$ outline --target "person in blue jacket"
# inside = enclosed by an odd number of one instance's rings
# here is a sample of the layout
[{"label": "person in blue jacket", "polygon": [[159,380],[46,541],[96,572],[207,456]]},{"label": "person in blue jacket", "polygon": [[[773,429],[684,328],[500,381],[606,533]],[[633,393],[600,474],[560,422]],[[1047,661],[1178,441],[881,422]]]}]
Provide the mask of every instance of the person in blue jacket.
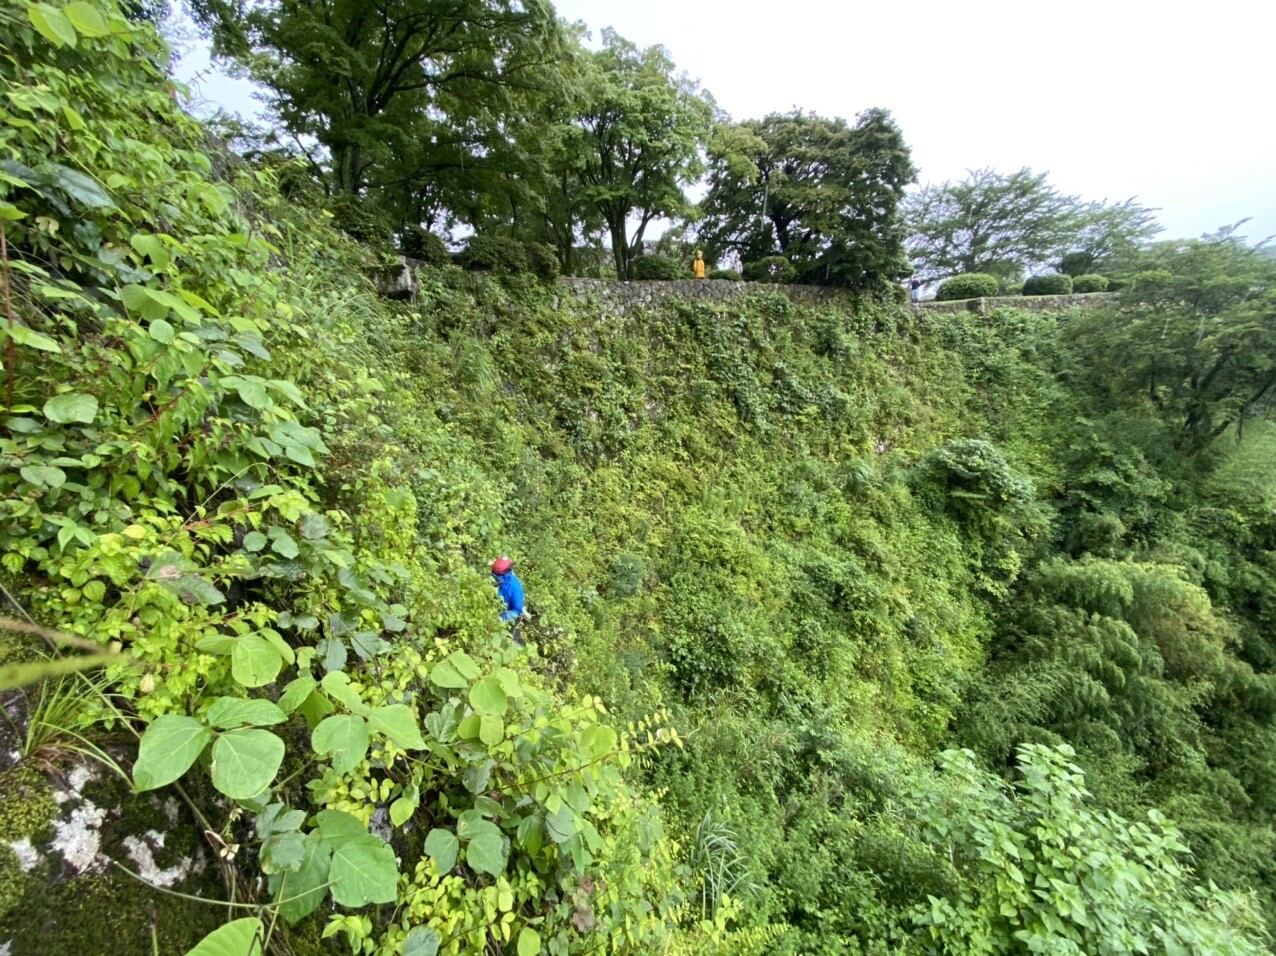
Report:
[{"label": "person in blue jacket", "polygon": [[503,556],[494,560],[491,565],[491,573],[499,596],[507,608],[501,614],[501,621],[510,622],[513,626],[513,637],[516,642],[522,643],[518,630],[517,623],[524,612],[524,591],[522,583],[513,570],[513,562],[509,557]]}]

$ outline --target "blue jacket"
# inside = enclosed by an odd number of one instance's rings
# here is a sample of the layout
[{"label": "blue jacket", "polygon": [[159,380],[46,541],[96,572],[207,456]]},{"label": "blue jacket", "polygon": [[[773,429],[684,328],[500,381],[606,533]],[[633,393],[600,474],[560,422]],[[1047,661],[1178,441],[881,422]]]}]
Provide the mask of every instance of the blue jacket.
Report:
[{"label": "blue jacket", "polygon": [[499,596],[507,607],[501,616],[501,621],[513,621],[522,615],[524,608],[524,591],[522,583],[511,569],[503,574],[491,574],[497,587]]}]

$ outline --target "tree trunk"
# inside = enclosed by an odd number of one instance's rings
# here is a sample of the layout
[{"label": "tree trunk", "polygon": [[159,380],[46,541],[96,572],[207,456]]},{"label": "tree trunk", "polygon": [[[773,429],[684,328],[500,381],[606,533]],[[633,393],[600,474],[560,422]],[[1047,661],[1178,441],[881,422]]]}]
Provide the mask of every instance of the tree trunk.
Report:
[{"label": "tree trunk", "polygon": [[627,237],[626,223],[622,217],[618,222],[609,222],[609,231],[612,245],[613,257],[617,272],[617,278],[623,280],[630,278],[629,272],[630,260],[630,252]]}]

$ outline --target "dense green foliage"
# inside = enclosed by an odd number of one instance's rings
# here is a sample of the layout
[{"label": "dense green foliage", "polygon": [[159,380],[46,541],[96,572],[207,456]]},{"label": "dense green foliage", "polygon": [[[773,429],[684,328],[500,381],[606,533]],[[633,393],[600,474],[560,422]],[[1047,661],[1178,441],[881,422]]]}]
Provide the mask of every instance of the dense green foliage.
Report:
[{"label": "dense green foliage", "polygon": [[632,278],[640,280],[673,280],[691,278],[691,272],[689,266],[670,257],[656,254],[639,256],[631,264]]},{"label": "dense green foliage", "polygon": [[926,185],[908,198],[906,212],[909,232],[908,249],[920,275],[929,281],[963,273],[981,272],[996,275],[1004,283],[1011,283],[1026,272],[1049,265],[1068,275],[1121,268],[1140,245],[1160,231],[1151,211],[1130,199],[1120,203],[1088,202],[1060,192],[1047,180],[1047,174],[1025,168],[1007,175],[988,169],[970,171],[965,181]]},{"label": "dense green foliage", "polygon": [[1105,276],[1094,274],[1083,274],[1072,277],[1072,292],[1077,293],[1091,293],[1108,291],[1109,281]]},{"label": "dense green foliage", "polygon": [[[0,188],[3,378],[0,382],[0,539],[6,588],[39,621],[132,658],[100,671],[113,696],[84,698],[79,732],[124,756],[137,791],[174,794],[216,846],[243,910],[218,933],[229,946],[264,931],[296,952],[319,952],[325,935],[363,954],[594,953],[1261,953],[1276,902],[1271,811],[1276,799],[1276,519],[1276,266],[1229,235],[1149,249],[1115,304],[1091,312],[927,315],[857,299],[800,307],[778,288],[720,305],[704,299],[604,314],[517,274],[536,263],[523,239],[480,232],[470,273],[447,265],[424,270],[415,302],[389,304],[364,279],[385,264],[328,228],[321,213],[279,196],[276,171],[236,161],[173,105],[154,34],[107,8],[4,0]],[[501,624],[484,563],[497,552],[515,556],[533,608],[522,651]]]},{"label": "dense green foliage", "polygon": [[944,301],[997,296],[1000,284],[997,277],[981,273],[969,273],[954,276],[941,284],[936,293],[936,300]]},{"label": "dense green foliage", "polygon": [[404,229],[400,242],[400,251],[406,256],[429,265],[443,265],[451,262],[451,255],[444,241],[438,236],[417,226],[409,226]]},{"label": "dense green foliage", "polygon": [[371,14],[359,0],[325,0],[316,4],[250,3],[243,0],[195,0],[192,11],[211,32],[216,54],[231,58],[270,92],[272,109],[293,137],[317,140],[322,150],[305,154],[330,191],[353,196],[373,192],[394,225],[432,223],[479,183],[488,193],[517,188],[518,150],[510,148],[508,132],[538,92],[545,96],[544,66],[567,55],[562,31],[549,4],[480,0],[443,4],[419,0],[396,0]]},{"label": "dense green foliage", "polygon": [[703,202],[699,232],[713,259],[731,250],[748,263],[776,256],[788,258],[801,282],[870,290],[908,274],[903,245],[905,236],[899,208],[905,186],[916,177],[907,145],[889,112],[874,108],[859,115],[854,126],[840,118],[828,119],[799,111],[717,128],[712,144],[708,194]]},{"label": "dense green foliage", "polygon": [[1056,273],[1031,276],[1024,281],[1021,294],[1026,296],[1049,295],[1065,295],[1073,293],[1073,281],[1071,277],[1065,274]]},{"label": "dense green foliage", "polygon": [[682,188],[702,172],[701,147],[707,138],[712,111],[712,99],[684,73],[679,73],[664,47],[640,48],[607,29],[601,50],[585,55],[581,99],[563,143],[570,171],[580,183],[580,199],[595,210],[610,235],[617,277],[631,277],[630,264],[639,255],[647,226],[659,217],[676,218],[691,212]]},{"label": "dense green foliage", "polygon": [[785,256],[776,255],[745,263],[742,270],[742,279],[749,281],[780,284],[784,284],[796,282],[798,277],[797,267]]},{"label": "dense green foliage", "polygon": [[530,271],[530,263],[525,247],[520,241],[503,236],[475,235],[469,239],[459,258],[462,266],[467,269],[475,271],[492,271],[509,274],[521,274]]}]

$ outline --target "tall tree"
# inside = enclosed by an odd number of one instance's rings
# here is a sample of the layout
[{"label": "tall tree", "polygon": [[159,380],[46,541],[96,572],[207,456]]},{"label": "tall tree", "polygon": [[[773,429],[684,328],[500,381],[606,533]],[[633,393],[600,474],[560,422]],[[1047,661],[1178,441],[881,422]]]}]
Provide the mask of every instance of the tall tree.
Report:
[{"label": "tall tree", "polygon": [[1110,273],[1121,268],[1145,243],[1163,230],[1155,218],[1156,210],[1143,207],[1132,197],[1120,203],[1092,202],[1079,208],[1073,233],[1069,238],[1058,266],[1060,271],[1073,276],[1098,272]]},{"label": "tall tree", "polygon": [[561,140],[560,169],[567,190],[578,184],[578,199],[596,210],[610,235],[617,275],[628,277],[631,261],[639,255],[646,230],[655,219],[684,217],[694,209],[683,190],[703,172],[702,148],[707,139],[714,110],[712,97],[684,73],[679,73],[663,46],[640,49],[611,30],[605,30],[601,49],[589,55],[582,81],[579,106]]},{"label": "tall tree", "polygon": [[1121,296],[1116,316],[1100,314],[1081,323],[1070,334],[1085,336],[1085,348],[1099,359],[1099,367],[1110,370],[1102,385],[1124,400],[1150,404],[1171,426],[1179,452],[1198,452],[1234,424],[1239,430],[1249,418],[1276,410],[1276,260],[1243,242],[1231,229],[1205,239],[1159,243],[1138,257],[1138,270]]},{"label": "tall tree", "polygon": [[898,212],[904,187],[915,175],[908,148],[888,111],[873,109],[860,114],[854,127],[841,118],[828,119],[798,111],[716,128],[711,159],[710,190],[702,205],[701,236],[712,252],[734,251],[747,261],[780,254],[794,262],[802,281],[861,287],[908,274],[903,252],[904,229]]},{"label": "tall tree", "polygon": [[908,198],[906,205],[909,233],[908,247],[920,278],[931,281],[962,273],[983,272],[1008,280],[1057,259],[1070,238],[1076,234],[1080,200],[1061,193],[1047,181],[1047,173],[1033,173],[1028,167],[1007,175],[987,168],[970,172],[965,180],[926,186]]},{"label": "tall tree", "polygon": [[332,192],[359,195],[370,185],[410,194],[413,186],[432,181],[442,171],[461,169],[468,156],[470,170],[483,168],[492,144],[502,137],[502,123],[516,113],[518,92],[539,89],[541,70],[562,54],[562,30],[547,0],[446,0],[191,0],[196,19],[212,33],[213,51],[271,90],[269,103],[299,145],[313,138],[327,155],[312,156]]}]

